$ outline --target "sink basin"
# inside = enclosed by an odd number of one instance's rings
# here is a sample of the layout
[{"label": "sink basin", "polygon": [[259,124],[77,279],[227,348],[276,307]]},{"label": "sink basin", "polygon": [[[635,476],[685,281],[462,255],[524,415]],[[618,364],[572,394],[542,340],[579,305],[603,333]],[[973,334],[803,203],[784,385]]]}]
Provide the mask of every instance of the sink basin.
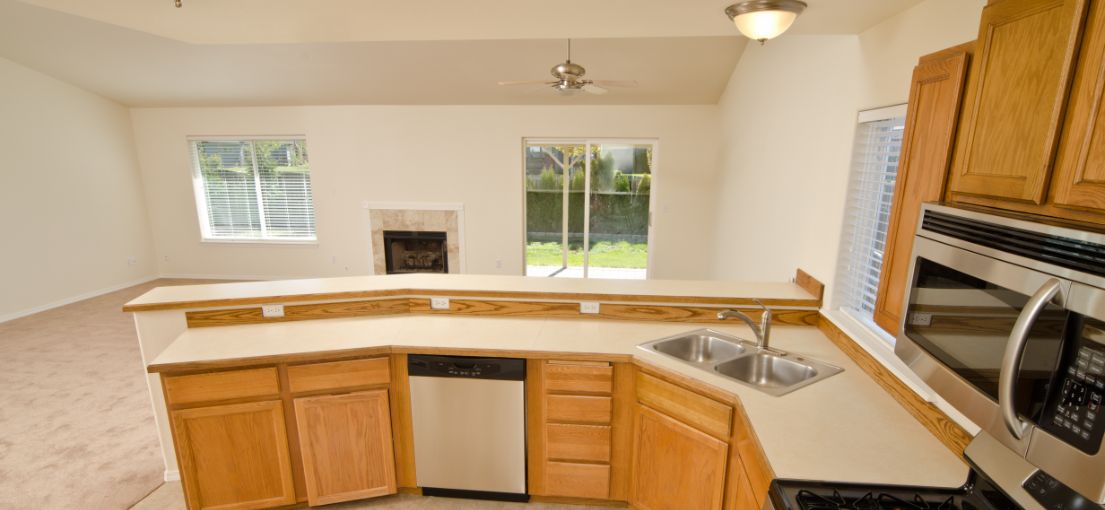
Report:
[{"label": "sink basin", "polygon": [[683,361],[695,364],[711,364],[731,359],[743,354],[748,350],[740,339],[731,337],[709,330],[698,330],[692,332],[647,343],[641,346],[647,350],[652,350]]},{"label": "sink basin", "polygon": [[713,368],[717,373],[776,396],[788,393],[802,387],[840,372],[840,368],[817,361],[793,355],[766,351],[761,351],[718,364]]},{"label": "sink basin", "polygon": [[637,348],[665,356],[706,371],[711,371],[734,381],[775,396],[783,395],[843,371],[841,368],[796,354],[783,352],[772,349],[760,349],[754,343],[709,329],[700,329],[693,331],[640,344]]}]

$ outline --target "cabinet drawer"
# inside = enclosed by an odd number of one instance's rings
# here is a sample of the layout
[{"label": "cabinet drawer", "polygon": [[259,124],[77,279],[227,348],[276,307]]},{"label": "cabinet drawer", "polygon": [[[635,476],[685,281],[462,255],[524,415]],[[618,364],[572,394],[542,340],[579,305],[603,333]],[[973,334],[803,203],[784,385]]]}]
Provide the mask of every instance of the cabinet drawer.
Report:
[{"label": "cabinet drawer", "polygon": [[546,391],[555,392],[575,392],[611,394],[613,385],[613,367],[608,363],[598,363],[586,364],[550,361],[546,365],[544,371]]},{"label": "cabinet drawer", "polygon": [[389,357],[378,358],[331,362],[289,366],[287,370],[290,390],[295,393],[323,390],[329,390],[372,385],[387,384],[390,379]]},{"label": "cabinet drawer", "polygon": [[185,404],[247,398],[274,396],[279,394],[279,381],[276,368],[265,368],[164,377],[163,381],[168,404]]},{"label": "cabinet drawer", "polygon": [[595,396],[555,395],[546,396],[547,407],[546,412],[548,421],[553,422],[584,423],[605,425],[611,422],[612,401],[611,397]]},{"label": "cabinet drawer", "polygon": [[731,431],[732,407],[649,375],[638,372],[636,381],[637,397],[640,402],[661,411],[713,436],[722,439],[728,439]]},{"label": "cabinet drawer", "polygon": [[610,465],[583,464],[560,462],[547,462],[546,467],[546,493],[551,496],[557,496],[583,498],[605,499],[609,497],[610,477]]},{"label": "cabinet drawer", "polygon": [[546,424],[546,443],[547,457],[551,459],[598,462],[610,462],[611,432],[611,426],[564,424]]}]

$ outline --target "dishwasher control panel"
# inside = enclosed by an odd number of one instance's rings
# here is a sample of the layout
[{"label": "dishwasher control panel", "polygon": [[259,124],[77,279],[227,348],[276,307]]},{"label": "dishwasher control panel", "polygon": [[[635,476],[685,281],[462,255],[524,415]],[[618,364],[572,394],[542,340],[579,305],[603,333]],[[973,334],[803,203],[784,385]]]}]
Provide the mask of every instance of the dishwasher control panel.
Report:
[{"label": "dishwasher control panel", "polygon": [[408,355],[408,368],[410,376],[447,377],[504,380],[525,380],[525,360],[513,358],[497,358],[454,356],[420,355]]}]

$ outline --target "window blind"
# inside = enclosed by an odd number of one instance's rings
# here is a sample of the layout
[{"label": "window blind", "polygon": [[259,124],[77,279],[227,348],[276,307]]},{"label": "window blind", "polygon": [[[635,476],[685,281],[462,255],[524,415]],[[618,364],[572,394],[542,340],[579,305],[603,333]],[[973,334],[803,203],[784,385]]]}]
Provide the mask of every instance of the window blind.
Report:
[{"label": "window blind", "polygon": [[904,106],[861,113],[854,141],[853,159],[847,195],[841,242],[835,281],[834,302],[838,307],[868,321],[872,320],[885,247],[886,237],[904,130]]},{"label": "window blind", "polygon": [[305,139],[260,139],[234,140],[216,139],[212,140],[193,140],[194,182],[203,238],[211,240],[268,240],[313,241],[316,237],[309,164]]}]

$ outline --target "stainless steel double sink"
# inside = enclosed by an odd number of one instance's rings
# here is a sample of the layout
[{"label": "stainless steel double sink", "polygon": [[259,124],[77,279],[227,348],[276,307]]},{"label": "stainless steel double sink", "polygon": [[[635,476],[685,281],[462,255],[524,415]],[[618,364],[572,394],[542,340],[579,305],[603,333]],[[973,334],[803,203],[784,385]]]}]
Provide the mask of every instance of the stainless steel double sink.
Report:
[{"label": "stainless steel double sink", "polygon": [[710,371],[774,396],[781,396],[841,372],[842,368],[803,356],[772,349],[761,349],[751,342],[709,329],[701,329],[640,344],[638,348],[666,356],[703,370]]}]

